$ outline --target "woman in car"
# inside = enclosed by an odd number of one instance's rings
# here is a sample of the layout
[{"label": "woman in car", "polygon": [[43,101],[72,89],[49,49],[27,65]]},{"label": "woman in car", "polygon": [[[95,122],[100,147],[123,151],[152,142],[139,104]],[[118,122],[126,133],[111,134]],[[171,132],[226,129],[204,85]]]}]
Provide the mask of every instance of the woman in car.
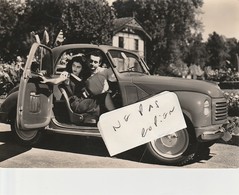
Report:
[{"label": "woman in car", "polygon": [[88,66],[83,62],[82,57],[78,56],[73,58],[67,63],[66,67],[66,71],[62,72],[60,76],[57,78],[48,79],[42,76],[42,83],[50,83],[57,84],[64,83],[64,87],[66,90],[69,97],[69,101],[71,105],[72,110],[75,112],[80,114],[85,113],[89,113],[95,116],[99,115],[99,107],[95,99],[89,97],[86,90],[85,89],[85,83],[86,79],[91,75],[90,70]]}]

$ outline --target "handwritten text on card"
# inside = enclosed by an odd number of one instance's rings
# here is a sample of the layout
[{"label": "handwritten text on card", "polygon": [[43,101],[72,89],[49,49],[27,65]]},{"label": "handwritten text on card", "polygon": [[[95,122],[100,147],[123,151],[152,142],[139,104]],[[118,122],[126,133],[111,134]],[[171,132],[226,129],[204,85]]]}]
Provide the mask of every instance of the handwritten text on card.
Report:
[{"label": "handwritten text on card", "polygon": [[164,92],[148,99],[113,111],[111,111],[101,115],[98,123],[98,127],[109,152],[111,156],[125,151],[138,146],[154,140],[169,134],[173,133],[186,127],[186,125],[181,109],[177,96],[171,92]]}]

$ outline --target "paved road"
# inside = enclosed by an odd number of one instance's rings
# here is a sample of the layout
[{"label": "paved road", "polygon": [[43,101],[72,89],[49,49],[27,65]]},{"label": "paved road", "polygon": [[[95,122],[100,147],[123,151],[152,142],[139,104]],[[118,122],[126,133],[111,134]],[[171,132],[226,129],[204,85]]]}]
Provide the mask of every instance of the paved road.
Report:
[{"label": "paved road", "polygon": [[[100,138],[88,138],[84,137],[54,134],[47,134],[42,143],[35,147],[25,147],[17,145],[14,141],[10,133],[9,125],[0,124],[0,167],[7,168],[29,168],[27,167],[36,168],[177,168],[177,169],[182,167],[170,166],[164,166],[156,164],[154,161],[147,159],[141,155],[144,151],[144,147],[139,147],[133,150],[131,150],[115,157],[110,157],[106,148],[103,142]],[[204,151],[199,154],[195,162],[188,165],[183,166],[183,168],[239,168],[239,141],[238,137],[234,137],[233,140],[226,144],[223,142],[219,142],[210,147],[210,149]]]}]

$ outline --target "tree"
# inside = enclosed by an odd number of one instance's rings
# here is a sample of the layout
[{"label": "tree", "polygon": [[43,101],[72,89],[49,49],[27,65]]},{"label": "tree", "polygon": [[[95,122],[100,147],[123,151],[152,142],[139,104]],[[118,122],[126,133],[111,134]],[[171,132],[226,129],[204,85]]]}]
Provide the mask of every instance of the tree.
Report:
[{"label": "tree", "polygon": [[200,34],[193,35],[191,39],[188,39],[188,47],[186,52],[185,53],[184,61],[189,65],[193,64],[200,65],[202,66],[200,67],[204,67],[206,63],[208,58],[208,54],[206,50],[206,45],[203,41],[201,32]]},{"label": "tree", "polygon": [[28,14],[26,19],[25,20],[27,23],[29,34],[32,30],[33,31],[40,36],[41,41],[45,30],[46,28],[50,35],[50,39],[49,46],[53,46],[54,42],[54,40],[56,37],[62,26],[62,15],[65,8],[66,8],[67,2],[63,0],[33,0],[35,1],[28,0],[27,2]]},{"label": "tree", "polygon": [[2,59],[6,61],[10,60],[11,52],[12,45],[11,44],[12,36],[18,22],[18,9],[16,9],[15,4],[9,3],[4,1],[0,1],[0,46],[1,44],[0,56]]},{"label": "tree", "polygon": [[136,0],[117,0],[112,3],[113,7],[114,8],[116,12],[116,16],[117,18],[128,17],[132,17],[136,11],[136,10],[140,9],[139,3],[138,5],[136,2]]},{"label": "tree", "polygon": [[187,46],[187,40],[191,38],[193,28],[196,32],[200,27],[200,21],[196,20],[196,16],[200,7],[202,6],[203,2],[202,0],[184,1],[186,0],[174,0],[176,1],[166,0],[151,1],[143,0],[136,0],[138,1],[130,0],[126,1],[122,0],[118,0],[112,4],[116,11],[116,15],[122,17],[130,16],[134,16],[138,19],[145,29],[152,37],[152,42],[148,44],[147,51],[147,59],[151,59],[150,60],[155,73],[159,68],[163,70],[167,67],[170,63],[175,62],[182,60],[183,56],[183,52]]},{"label": "tree", "polygon": [[111,44],[112,34],[112,30],[111,30],[113,22],[114,14],[111,8],[106,0],[82,0],[80,1],[69,1],[67,4],[62,16],[63,31],[66,39],[65,43],[84,43],[105,44]]},{"label": "tree", "polygon": [[0,10],[0,42],[2,49],[0,55],[6,61],[11,61],[15,60],[17,55],[26,57],[29,51],[30,47],[33,42],[32,33],[33,31],[40,36],[41,40],[43,38],[43,34],[46,27],[51,33],[51,41],[53,41],[53,37],[55,37],[58,32],[55,32],[61,21],[62,12],[64,7],[64,0],[60,0],[56,1],[52,0],[37,0],[33,1],[29,0],[24,4],[1,1]]},{"label": "tree", "polygon": [[111,35],[112,19],[115,17],[111,9],[106,0],[66,0],[68,1],[60,0],[40,0],[32,1],[28,0],[28,4],[31,10],[28,21],[28,23],[32,30],[39,34],[40,38],[42,38],[45,28],[47,28],[50,34],[51,41],[49,45],[54,46],[55,39],[60,30],[62,30],[66,39],[65,39],[64,43],[95,43],[97,44],[110,43],[111,39]]},{"label": "tree", "polygon": [[209,55],[209,58],[207,64],[208,65],[215,69],[225,68],[226,66],[226,60],[230,57],[228,53],[228,49],[226,43],[226,38],[222,36],[221,36],[215,32],[212,33],[214,34],[210,34],[206,45],[206,48]]},{"label": "tree", "polygon": [[87,43],[106,44],[110,44],[111,40],[112,32],[111,33],[112,22],[114,18],[114,12],[105,0],[80,0],[82,1],[74,0],[27,0],[25,4],[23,4],[0,1],[0,43],[2,48],[0,52],[0,57],[4,58],[4,61],[11,61],[15,60],[17,55],[25,57],[28,54],[30,47],[35,40],[34,34],[38,35],[42,42],[45,34],[46,36],[46,30],[49,34],[49,41],[48,46],[53,47],[56,38],[61,29],[63,31],[66,38],[65,43]]},{"label": "tree", "polygon": [[238,62],[239,64],[237,57],[238,59],[239,53],[239,41],[236,40],[238,39],[232,38],[231,39],[227,39],[226,45],[227,45],[228,50],[228,54],[230,55],[228,67],[233,68],[231,69],[236,69],[238,72],[237,68],[238,70]]}]

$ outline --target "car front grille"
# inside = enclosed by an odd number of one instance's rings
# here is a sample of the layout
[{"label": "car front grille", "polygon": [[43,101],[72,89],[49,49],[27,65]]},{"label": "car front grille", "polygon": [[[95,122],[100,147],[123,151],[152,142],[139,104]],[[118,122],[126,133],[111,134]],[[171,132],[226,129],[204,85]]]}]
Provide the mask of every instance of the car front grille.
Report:
[{"label": "car front grille", "polygon": [[228,111],[226,99],[224,98],[220,98],[222,99],[213,99],[212,104],[213,117],[212,120],[213,124],[218,124],[225,123],[227,119],[228,115]]}]

